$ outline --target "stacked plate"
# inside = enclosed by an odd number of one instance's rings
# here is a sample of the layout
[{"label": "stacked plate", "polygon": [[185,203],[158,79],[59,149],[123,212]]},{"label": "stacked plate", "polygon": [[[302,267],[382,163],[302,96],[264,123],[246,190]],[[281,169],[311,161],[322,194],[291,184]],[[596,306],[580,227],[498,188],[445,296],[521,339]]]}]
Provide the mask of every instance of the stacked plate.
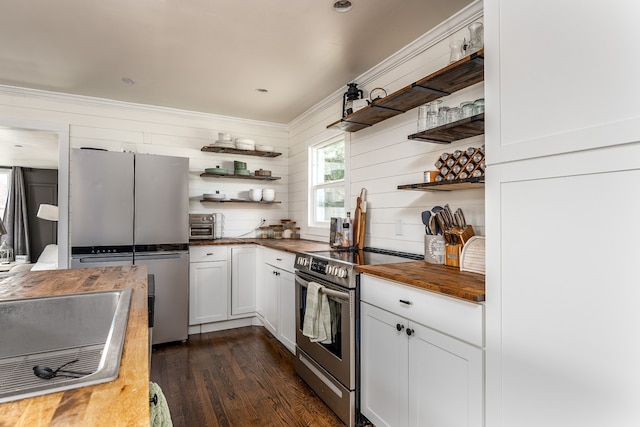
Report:
[{"label": "stacked plate", "polygon": [[247,150],[251,151],[255,150],[255,142],[253,139],[243,138],[236,138],[235,143],[235,145],[236,149],[243,150]]},{"label": "stacked plate", "polygon": [[217,190],[215,194],[209,194],[207,193],[203,194],[203,198],[204,200],[215,201],[220,201],[225,199],[225,194],[218,193],[220,192],[218,191]]},{"label": "stacked plate", "polygon": [[217,147],[230,148],[235,148],[235,144],[233,142],[230,133],[220,132],[218,134],[218,139],[215,143],[210,145]]},{"label": "stacked plate", "polygon": [[205,173],[209,174],[220,175],[227,175],[228,173],[227,169],[220,168],[219,166],[216,166],[216,168],[207,168],[205,169]]},{"label": "stacked plate", "polygon": [[237,175],[250,175],[250,173],[248,169],[247,171],[247,166],[245,162],[238,161],[234,161],[234,174]]}]

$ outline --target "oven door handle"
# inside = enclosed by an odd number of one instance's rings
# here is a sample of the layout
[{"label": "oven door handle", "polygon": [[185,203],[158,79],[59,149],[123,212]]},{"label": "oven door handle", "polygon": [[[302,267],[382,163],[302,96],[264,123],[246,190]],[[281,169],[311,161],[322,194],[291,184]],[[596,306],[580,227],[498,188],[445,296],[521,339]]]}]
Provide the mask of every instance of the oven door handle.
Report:
[{"label": "oven door handle", "polygon": [[[349,301],[350,296],[349,293],[335,290],[325,287],[323,287],[322,292],[328,296],[330,296],[347,301]],[[303,287],[307,288],[308,287],[307,283],[309,283],[296,275],[295,281]]]}]

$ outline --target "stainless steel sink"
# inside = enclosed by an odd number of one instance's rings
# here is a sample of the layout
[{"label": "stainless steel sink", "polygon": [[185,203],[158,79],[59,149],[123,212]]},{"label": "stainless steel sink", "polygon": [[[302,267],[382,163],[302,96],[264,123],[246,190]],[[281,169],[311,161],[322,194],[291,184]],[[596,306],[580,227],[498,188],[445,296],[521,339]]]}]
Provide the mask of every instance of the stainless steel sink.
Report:
[{"label": "stainless steel sink", "polygon": [[[131,289],[72,294],[4,301],[0,301],[0,403],[111,381],[117,378],[122,354],[131,301]],[[39,378],[34,372],[34,366],[47,367],[55,370],[65,364],[56,376],[50,379]],[[64,376],[63,370],[82,372],[83,375]]]}]

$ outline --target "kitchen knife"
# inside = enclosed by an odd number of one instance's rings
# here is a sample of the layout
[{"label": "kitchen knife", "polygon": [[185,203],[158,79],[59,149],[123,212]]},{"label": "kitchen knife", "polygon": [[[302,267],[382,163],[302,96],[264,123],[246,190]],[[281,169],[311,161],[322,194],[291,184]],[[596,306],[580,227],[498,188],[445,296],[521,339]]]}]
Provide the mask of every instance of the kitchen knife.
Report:
[{"label": "kitchen knife", "polygon": [[462,223],[462,228],[466,228],[467,225],[466,220],[466,219],[463,212],[461,208],[458,208],[457,211],[459,213]]},{"label": "kitchen knife", "polygon": [[456,224],[458,228],[462,230],[464,227],[461,215],[460,214],[457,210],[454,214],[454,219]]}]

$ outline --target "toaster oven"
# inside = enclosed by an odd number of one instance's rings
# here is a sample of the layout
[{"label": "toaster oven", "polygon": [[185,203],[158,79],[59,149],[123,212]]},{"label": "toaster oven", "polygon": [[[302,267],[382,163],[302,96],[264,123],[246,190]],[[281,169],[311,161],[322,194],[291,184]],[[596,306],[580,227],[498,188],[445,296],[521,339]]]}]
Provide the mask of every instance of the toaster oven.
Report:
[{"label": "toaster oven", "polygon": [[208,214],[189,214],[189,240],[213,240],[215,236],[215,219],[214,215]]}]

